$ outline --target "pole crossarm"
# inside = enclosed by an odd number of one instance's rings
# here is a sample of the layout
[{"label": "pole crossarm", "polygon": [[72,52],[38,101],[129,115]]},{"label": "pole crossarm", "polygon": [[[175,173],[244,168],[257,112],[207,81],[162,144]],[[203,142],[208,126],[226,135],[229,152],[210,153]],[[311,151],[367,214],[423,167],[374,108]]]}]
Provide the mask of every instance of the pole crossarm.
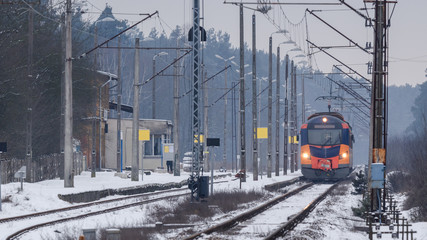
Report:
[{"label": "pole crossarm", "polygon": [[[366,78],[353,69],[349,66],[344,63],[329,53],[324,50],[323,48],[318,46],[307,39],[306,41],[310,44],[324,53],[338,62],[342,65],[343,65],[363,79],[370,83],[372,82]],[[368,90],[370,90],[369,88],[360,83],[359,83],[362,87]]]},{"label": "pole crossarm", "polygon": [[364,48],[362,47],[351,39],[334,27],[321,18],[312,11],[311,11],[308,9],[306,9],[306,12],[308,12],[312,15],[318,19],[323,23],[329,27],[343,37],[349,41],[357,47],[363,51],[369,54],[373,54],[374,53],[370,52]]},{"label": "pole crossarm", "polygon": [[336,81],[331,78],[327,76],[324,76],[328,79],[336,84],[349,94],[362,103],[366,108],[370,109],[370,102],[363,97],[358,93],[346,85],[345,83]]},{"label": "pole crossarm", "polygon": [[[256,95],[256,97],[258,97],[264,92],[269,89],[270,84],[267,86]],[[253,102],[251,101],[253,100],[251,100],[244,106],[246,107]]]},{"label": "pole crossarm", "polygon": [[79,56],[78,59],[84,58],[85,57],[92,52],[97,49],[101,47],[117,37],[131,29],[141,23],[155,15],[158,14],[158,11],[155,11],[155,12],[149,15],[143,19],[141,20],[129,27],[120,32],[109,39],[100,44],[86,52]]},{"label": "pole crossarm", "polygon": [[234,86],[227,90],[227,92],[226,92],[211,104],[206,107],[211,107],[215,105],[217,102],[223,98],[236,87],[240,85],[240,82],[239,82],[234,85]]},{"label": "pole crossarm", "polygon": [[[216,74],[210,77],[206,80],[202,83],[205,83],[210,80],[214,78],[214,77],[222,72],[228,68],[232,66],[230,65],[228,66],[222,70],[220,71]],[[190,93],[191,93],[192,89],[189,90],[177,98],[181,98],[184,97]]]},{"label": "pole crossarm", "polygon": [[[340,68],[336,65],[333,65],[333,67],[334,67],[341,72],[340,75],[341,73],[346,75],[348,77],[353,80],[360,85],[364,85],[364,84],[359,82],[358,80],[354,78],[349,74],[345,72]],[[371,92],[371,90],[369,86],[368,92]]]},{"label": "pole crossarm", "polygon": [[203,84],[207,82],[215,77],[229,68],[231,68],[231,65],[228,65],[228,66],[224,68],[212,76],[208,78],[203,82],[201,83]]},{"label": "pole crossarm", "polygon": [[359,11],[348,4],[343,0],[339,0],[340,2],[349,8],[357,14],[363,18],[368,21],[371,20],[371,19],[360,12]]},{"label": "pole crossarm", "polygon": [[191,52],[192,51],[187,51],[186,53],[182,55],[178,58],[173,61],[173,62],[168,65],[151,77],[143,82],[135,85],[136,86],[141,86],[149,82],[156,77],[160,75],[171,66],[178,61]]},{"label": "pole crossarm", "polygon": [[[353,108],[349,108],[351,112],[355,114],[355,115],[358,119],[360,121],[365,125],[365,127],[369,128],[369,123],[370,125],[369,121],[365,120],[367,119],[363,117],[358,113],[362,111],[356,112]],[[357,106],[354,106],[352,102],[351,104],[348,100],[345,99],[346,103],[347,101],[351,106],[352,107],[356,107],[357,109]],[[366,115],[365,112],[364,114]]]}]

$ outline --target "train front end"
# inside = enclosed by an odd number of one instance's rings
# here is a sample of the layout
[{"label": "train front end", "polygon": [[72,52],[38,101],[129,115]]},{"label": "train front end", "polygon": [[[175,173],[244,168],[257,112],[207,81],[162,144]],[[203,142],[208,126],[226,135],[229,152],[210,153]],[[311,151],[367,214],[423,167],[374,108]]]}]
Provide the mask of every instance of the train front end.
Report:
[{"label": "train front end", "polygon": [[301,128],[301,171],[305,178],[313,180],[338,180],[347,176],[352,169],[352,147],[353,139],[350,125],[344,121],[342,115],[335,113],[317,113],[309,117],[307,123],[303,124]]}]

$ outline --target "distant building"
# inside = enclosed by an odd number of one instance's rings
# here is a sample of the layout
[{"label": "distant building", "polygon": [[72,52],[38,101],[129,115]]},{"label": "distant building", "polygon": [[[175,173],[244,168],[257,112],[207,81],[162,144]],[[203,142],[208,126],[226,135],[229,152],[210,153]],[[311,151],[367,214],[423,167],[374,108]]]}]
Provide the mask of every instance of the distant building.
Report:
[{"label": "distant building", "polygon": [[[171,121],[167,120],[151,119],[139,119],[139,130],[150,130],[150,141],[139,141],[139,165],[141,168],[141,162],[143,158],[143,168],[146,170],[154,170],[160,168],[166,168],[166,163],[162,158],[162,143],[171,143],[171,138],[173,126]],[[107,119],[108,129],[108,133],[105,134],[105,168],[117,169],[117,119]],[[132,165],[132,119],[121,119],[122,145],[122,166],[124,168]]]}]

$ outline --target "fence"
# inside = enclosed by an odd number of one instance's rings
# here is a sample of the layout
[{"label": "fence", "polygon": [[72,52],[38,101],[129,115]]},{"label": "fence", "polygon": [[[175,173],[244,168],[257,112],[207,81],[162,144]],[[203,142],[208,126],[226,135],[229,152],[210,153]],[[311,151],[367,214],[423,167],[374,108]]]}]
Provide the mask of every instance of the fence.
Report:
[{"label": "fence", "polygon": [[[49,155],[44,155],[37,158],[33,159],[31,166],[27,166],[27,177],[26,181],[31,182],[36,182],[45,180],[58,178],[63,176],[63,154],[51,154]],[[0,161],[1,167],[1,184],[4,184],[17,181],[17,179],[14,179],[14,174],[23,166],[27,165],[26,159],[21,159],[13,158],[11,159],[3,159]],[[75,174],[80,174],[83,170],[83,154],[80,152],[75,152],[73,165]]]}]

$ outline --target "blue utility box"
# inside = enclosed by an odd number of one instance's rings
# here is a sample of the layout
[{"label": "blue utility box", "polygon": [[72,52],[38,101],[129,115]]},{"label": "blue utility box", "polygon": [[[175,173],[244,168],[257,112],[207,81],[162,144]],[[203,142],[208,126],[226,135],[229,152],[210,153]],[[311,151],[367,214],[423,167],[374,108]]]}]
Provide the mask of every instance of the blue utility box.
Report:
[{"label": "blue utility box", "polygon": [[385,165],[382,163],[373,163],[371,166],[371,174],[372,184],[372,188],[381,189],[385,188],[384,187],[384,179]]}]

